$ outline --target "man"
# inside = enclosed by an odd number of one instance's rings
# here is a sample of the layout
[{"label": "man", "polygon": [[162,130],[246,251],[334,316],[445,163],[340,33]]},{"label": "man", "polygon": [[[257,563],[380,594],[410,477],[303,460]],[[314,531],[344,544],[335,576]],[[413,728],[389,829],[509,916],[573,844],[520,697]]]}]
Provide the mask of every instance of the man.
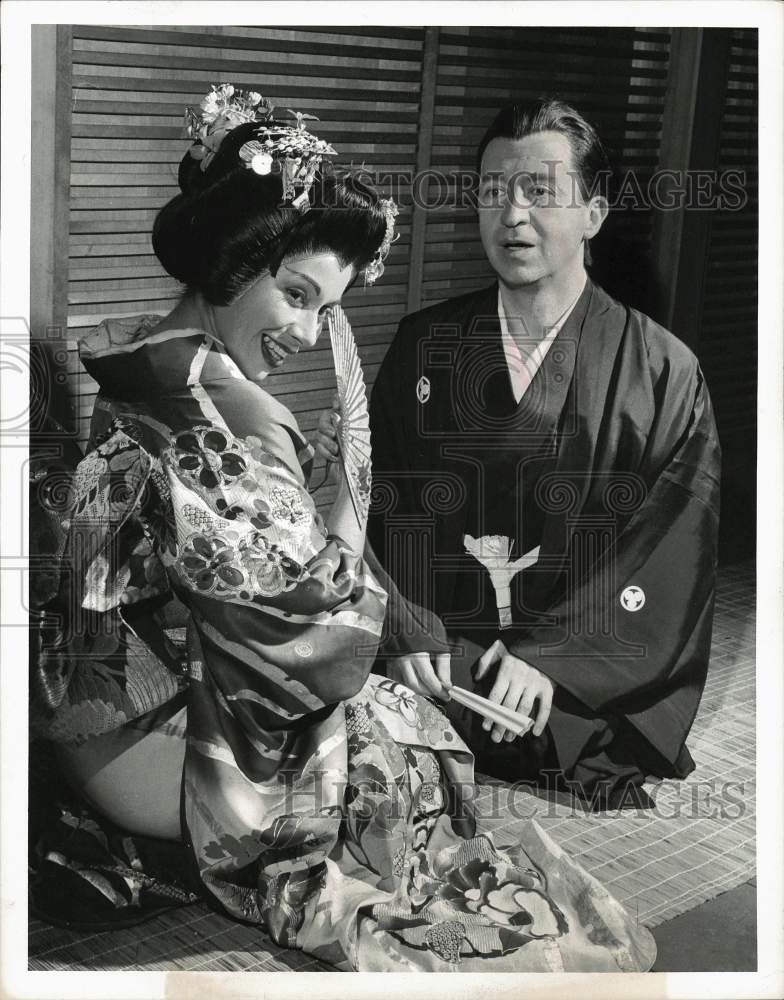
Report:
[{"label": "man", "polygon": [[[501,725],[475,723],[471,737],[479,770],[510,780],[528,779],[578,793],[596,809],[649,801],[640,787],[646,775],[683,778],[695,767],[685,743],[704,685],[710,648],[718,515],[719,448],[707,389],[695,358],[684,345],[650,319],[612,299],[587,276],[588,246],[607,216],[607,161],[597,134],[576,110],[555,100],[502,109],[480,145],[479,227],[483,246],[498,279],[489,289],[455,298],[404,318],[380,370],[370,401],[377,503],[368,530],[373,547],[406,596],[440,615],[454,644],[453,673],[470,664],[455,680],[534,720],[532,731],[518,740]],[[389,674],[426,693],[441,694],[450,677],[448,658],[422,655],[390,662]]]}]

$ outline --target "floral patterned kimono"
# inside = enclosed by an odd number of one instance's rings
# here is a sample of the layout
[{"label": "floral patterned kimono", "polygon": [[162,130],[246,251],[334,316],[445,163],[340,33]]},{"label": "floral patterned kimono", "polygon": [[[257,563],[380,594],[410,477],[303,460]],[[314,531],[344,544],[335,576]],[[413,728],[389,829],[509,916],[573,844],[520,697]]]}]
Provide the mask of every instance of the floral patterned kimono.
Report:
[{"label": "floral patterned kimono", "polygon": [[153,333],[157,316],[102,323],[82,344],[82,362],[100,385],[89,452],[77,469],[66,557],[76,586],[79,623],[59,675],[47,679],[48,697],[33,722],[51,740],[78,742],[111,730],[177,697],[187,697],[187,740],[182,791],[182,834],[206,893],[237,919],[259,924],[280,945],[302,949],[340,969],[368,971],[642,971],[650,968],[656,950],[651,937],[598,882],[567,857],[532,821],[522,842],[500,849],[488,835],[477,835],[472,810],[473,756],[438,707],[403,686],[369,673],[377,651],[436,650],[441,639],[438,623],[404,602],[369,551],[360,559],[326,529],[306,488],[312,454],[289,411],[237,370],[219,344],[198,329]]}]

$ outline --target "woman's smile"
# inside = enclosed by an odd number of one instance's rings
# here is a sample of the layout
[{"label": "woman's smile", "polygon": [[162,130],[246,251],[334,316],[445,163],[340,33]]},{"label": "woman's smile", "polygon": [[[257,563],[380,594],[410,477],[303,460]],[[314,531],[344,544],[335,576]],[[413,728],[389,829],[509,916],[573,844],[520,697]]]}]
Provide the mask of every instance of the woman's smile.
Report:
[{"label": "woman's smile", "polygon": [[348,285],[355,275],[352,265],[342,263],[335,254],[325,252],[310,255],[283,262],[275,274],[265,273],[231,305],[212,307],[216,334],[225,346],[228,354],[247,378],[257,380],[278,369],[293,355],[316,344],[328,309],[339,303]]},{"label": "woman's smile", "polygon": [[297,353],[297,348],[288,348],[272,338],[268,334],[264,333],[261,338],[261,342],[262,354],[266,363],[272,368],[276,368],[282,365],[289,356]]}]

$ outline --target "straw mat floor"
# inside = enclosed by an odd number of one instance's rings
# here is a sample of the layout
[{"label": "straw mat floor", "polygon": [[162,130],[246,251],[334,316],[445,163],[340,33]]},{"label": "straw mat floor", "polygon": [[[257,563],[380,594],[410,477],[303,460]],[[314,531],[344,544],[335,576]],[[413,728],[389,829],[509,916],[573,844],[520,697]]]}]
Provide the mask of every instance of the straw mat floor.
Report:
[{"label": "straw mat floor", "polygon": [[[493,832],[499,845],[513,842],[517,825],[532,814],[556,841],[610,889],[642,923],[652,927],[751,879],[755,873],[754,622],[754,570],[750,564],[726,568],[721,574],[708,685],[688,743],[698,768],[687,781],[647,786],[656,801],[656,810],[589,815],[498,784],[483,784],[477,801],[484,828]],[[132,929],[95,933],[66,931],[31,920],[29,931],[29,968],[35,970],[261,971],[268,970],[317,971],[328,968],[305,955],[276,948],[257,930],[236,924],[199,905],[170,912]],[[498,818],[502,806],[512,806],[518,819]]]}]

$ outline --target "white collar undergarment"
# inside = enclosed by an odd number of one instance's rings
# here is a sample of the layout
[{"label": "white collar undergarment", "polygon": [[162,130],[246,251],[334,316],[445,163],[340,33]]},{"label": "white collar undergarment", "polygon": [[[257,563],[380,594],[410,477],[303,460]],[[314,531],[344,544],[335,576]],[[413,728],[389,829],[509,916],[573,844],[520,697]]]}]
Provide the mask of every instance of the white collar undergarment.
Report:
[{"label": "white collar undergarment", "polygon": [[512,336],[504,309],[499,285],[498,296],[498,311],[503,347],[508,369],[512,391],[516,402],[519,403],[541,365],[552,343],[568,319],[584,289],[581,289],[576,298],[549,330],[543,339],[523,338],[519,341]]}]

